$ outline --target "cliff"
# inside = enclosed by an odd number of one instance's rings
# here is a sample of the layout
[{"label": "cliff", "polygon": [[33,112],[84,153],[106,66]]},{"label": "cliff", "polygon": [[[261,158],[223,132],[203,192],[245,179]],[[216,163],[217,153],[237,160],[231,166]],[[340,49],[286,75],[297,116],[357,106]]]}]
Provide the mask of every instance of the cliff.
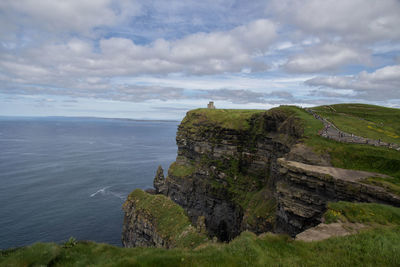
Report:
[{"label": "cliff", "polygon": [[381,174],[362,171],[357,171],[331,167],[318,166],[301,163],[280,158],[278,161],[280,167],[279,181],[276,186],[277,200],[278,204],[277,215],[277,231],[295,235],[311,227],[321,223],[322,215],[325,213],[328,202],[346,201],[353,202],[369,202],[386,204],[400,207],[400,196],[390,192],[384,188],[364,183],[368,177],[386,177]]},{"label": "cliff", "polygon": [[123,204],[123,209],[126,215],[124,219],[123,229],[122,242],[125,247],[162,247],[167,248],[180,247],[191,248],[208,241],[201,229],[197,229],[191,225],[188,218],[185,214],[182,208],[177,205],[169,199],[162,195],[153,195],[138,189],[129,194],[127,201]]},{"label": "cliff", "polygon": [[204,216],[207,229],[210,236],[215,236],[224,241],[230,240],[244,230],[250,230],[256,233],[260,233],[272,230],[274,226],[276,202],[273,192],[277,170],[276,159],[289,152],[289,148],[302,133],[295,120],[287,110],[276,110],[268,112],[256,111],[196,110],[188,113],[178,129],[177,137],[178,153],[177,160],[170,167],[164,184],[155,184],[157,192],[164,194],[186,210],[191,221],[195,224],[200,216]]},{"label": "cliff", "polygon": [[[156,193],[164,195],[183,208],[192,224],[206,229],[208,235],[223,241],[229,241],[244,231],[248,230],[257,234],[271,231],[288,233],[293,236],[321,222],[328,202],[342,200],[354,202],[374,202],[400,206],[399,196],[387,188],[366,182],[372,177],[386,180],[388,176],[374,172],[345,170],[331,165],[337,161],[335,153],[328,153],[319,151],[309,143],[318,139],[310,139],[310,132],[323,125],[310,119],[311,115],[297,107],[280,107],[268,111],[250,110],[211,110],[201,109],[190,111],[179,125],[176,140],[178,147],[177,160],[170,166],[166,179],[162,169],[158,168],[154,184]],[[129,218],[135,208],[126,202],[125,218]],[[134,220],[129,226],[133,228]]]}]

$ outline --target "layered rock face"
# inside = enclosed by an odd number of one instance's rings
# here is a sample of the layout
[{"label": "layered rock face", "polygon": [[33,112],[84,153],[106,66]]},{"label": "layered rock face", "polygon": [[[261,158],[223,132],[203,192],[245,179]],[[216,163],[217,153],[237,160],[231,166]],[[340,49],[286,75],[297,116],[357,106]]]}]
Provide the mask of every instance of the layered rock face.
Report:
[{"label": "layered rock face", "polygon": [[153,216],[149,213],[137,208],[135,204],[135,200],[124,206],[125,215],[122,233],[122,243],[124,247],[160,247],[169,248],[170,244],[164,239],[160,236],[156,227]]},{"label": "layered rock face", "polygon": [[[211,236],[216,236],[222,241],[230,240],[244,230],[250,230],[257,233],[269,231],[274,228],[274,222],[276,201],[273,192],[276,174],[279,170],[276,159],[283,156],[289,151],[290,147],[301,134],[295,126],[291,117],[283,113],[259,113],[248,119],[249,127],[240,129],[225,128],[207,121],[197,122],[202,120],[195,116],[201,116],[195,113],[189,113],[178,129],[177,138],[178,152],[177,161],[169,168],[168,176],[163,184],[158,177],[155,183],[156,191],[166,195],[185,209],[192,222],[196,223],[200,215],[204,216],[206,228]],[[271,206],[254,215],[253,209],[258,209],[257,205],[263,205],[264,199]]]},{"label": "layered rock face", "polygon": [[361,171],[348,170],[339,168],[310,165],[288,160],[282,158],[277,161],[280,166],[279,179],[276,185],[276,189],[278,205],[276,231],[288,233],[293,236],[321,222],[321,218],[326,209],[327,202],[345,201],[358,202],[372,202],[400,206],[400,198],[399,196],[389,192],[383,188],[363,183],[362,180],[369,177],[385,177],[380,174]]}]

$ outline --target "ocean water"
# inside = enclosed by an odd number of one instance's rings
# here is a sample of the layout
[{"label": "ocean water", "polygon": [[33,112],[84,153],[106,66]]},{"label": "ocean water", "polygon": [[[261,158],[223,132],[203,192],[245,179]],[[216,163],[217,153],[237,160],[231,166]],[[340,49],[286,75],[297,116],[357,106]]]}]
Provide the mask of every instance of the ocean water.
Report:
[{"label": "ocean water", "polygon": [[128,194],[136,188],[146,189],[152,187],[152,182],[158,165],[162,165],[165,170],[175,160],[176,152],[175,138],[178,122],[136,121],[112,119],[74,118],[0,118],[0,249],[29,245],[35,242],[63,242],[72,236],[79,240],[91,240],[120,246],[123,218],[122,205]]}]

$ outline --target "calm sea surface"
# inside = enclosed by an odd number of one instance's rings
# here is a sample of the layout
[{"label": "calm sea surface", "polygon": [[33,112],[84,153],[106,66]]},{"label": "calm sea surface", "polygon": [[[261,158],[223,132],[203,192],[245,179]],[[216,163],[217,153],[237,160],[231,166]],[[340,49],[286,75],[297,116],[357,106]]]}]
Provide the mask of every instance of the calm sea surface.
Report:
[{"label": "calm sea surface", "polygon": [[91,240],[121,246],[120,241],[123,219],[121,206],[129,193],[136,188],[150,188],[158,165],[161,164],[166,169],[175,160],[176,154],[175,136],[178,122],[133,121],[123,120],[80,118],[0,118],[0,249],[27,245],[37,242],[63,242],[72,236],[79,240]]}]

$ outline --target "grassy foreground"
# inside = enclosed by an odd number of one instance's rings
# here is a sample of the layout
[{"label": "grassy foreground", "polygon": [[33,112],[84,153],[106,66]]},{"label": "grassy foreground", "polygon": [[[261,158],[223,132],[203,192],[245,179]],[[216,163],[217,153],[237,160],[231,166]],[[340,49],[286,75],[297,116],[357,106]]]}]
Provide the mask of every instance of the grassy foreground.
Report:
[{"label": "grassy foreground", "polygon": [[327,239],[323,241],[306,243],[301,241],[295,241],[284,235],[265,234],[258,236],[249,232],[244,232],[228,244],[222,243],[200,245],[195,249],[176,249],[170,250],[150,248],[122,248],[91,242],[79,242],[72,244],[59,245],[52,243],[38,243],[28,247],[12,250],[5,250],[0,252],[0,266],[7,266],[117,266],[400,266],[400,209],[376,204],[359,204],[340,202],[331,204],[327,213],[336,214],[340,214],[333,221],[340,219],[355,222],[369,223],[372,227],[355,235]]}]

